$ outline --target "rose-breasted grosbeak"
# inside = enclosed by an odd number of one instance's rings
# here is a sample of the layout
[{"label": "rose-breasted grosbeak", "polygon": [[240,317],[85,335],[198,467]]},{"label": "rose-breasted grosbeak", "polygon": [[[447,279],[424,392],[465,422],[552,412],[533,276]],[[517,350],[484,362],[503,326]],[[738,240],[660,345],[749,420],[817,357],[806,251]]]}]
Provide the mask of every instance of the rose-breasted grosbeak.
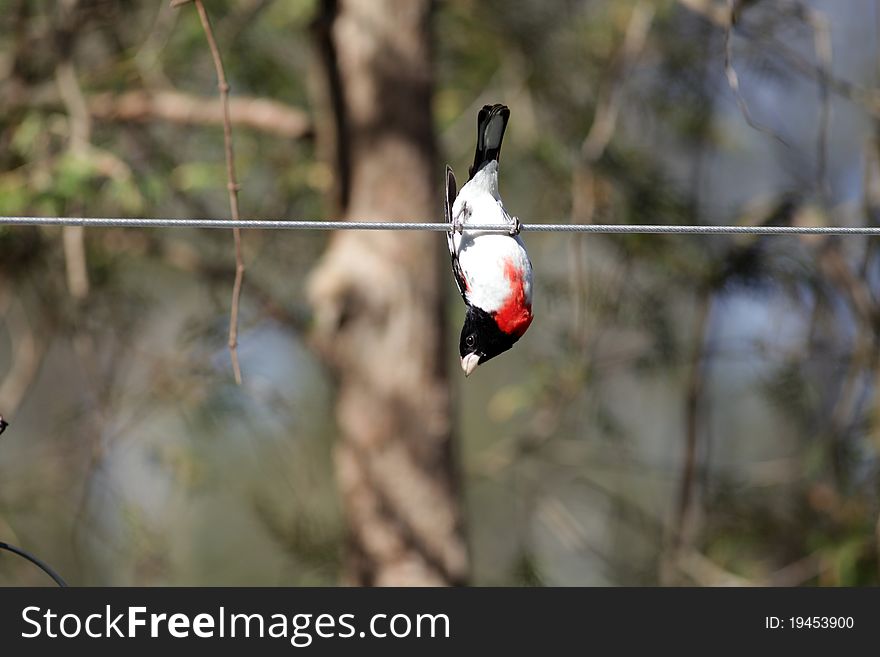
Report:
[{"label": "rose-breasted grosbeak", "polygon": [[[510,112],[506,105],[485,105],[479,112],[476,150],[468,181],[456,196],[456,182],[451,167],[446,168],[445,220],[454,227],[447,235],[455,280],[467,307],[460,339],[461,366],[467,377],[476,367],[511,348],[526,331],[532,321],[532,267],[525,247],[519,235],[521,223],[505,210],[498,192],[498,169],[501,144]],[[463,224],[468,226],[479,225],[510,225],[509,234],[462,229]]]}]

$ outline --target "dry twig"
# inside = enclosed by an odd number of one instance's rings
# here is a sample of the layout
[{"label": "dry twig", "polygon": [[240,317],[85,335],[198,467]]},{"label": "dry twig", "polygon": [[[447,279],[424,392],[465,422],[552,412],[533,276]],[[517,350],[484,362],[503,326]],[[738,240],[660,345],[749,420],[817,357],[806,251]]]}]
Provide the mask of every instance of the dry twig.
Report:
[{"label": "dry twig", "polygon": [[[238,196],[239,186],[236,180],[229,100],[229,88],[221,58],[208,15],[202,0],[193,0],[206,36],[216,72],[223,111],[223,122],[227,177],[227,183],[232,221],[240,221]],[[236,383],[241,385],[242,379],[238,353],[238,321],[241,290],[245,268],[243,258],[240,228],[233,228],[236,264],[236,271],[232,294],[228,345]],[[172,0],[171,6],[176,7],[185,4],[190,0]]]},{"label": "dry twig", "polygon": [[[794,49],[777,39],[757,35],[751,28],[738,24],[737,34],[753,42],[761,42],[771,48],[781,61],[798,73],[819,82],[824,81],[830,92],[859,105],[874,118],[880,116],[880,92],[870,89],[846,79],[835,76],[832,71],[821,64],[811,62]],[[731,24],[731,14],[729,6],[720,5],[712,0],[678,0],[679,4],[701,16],[717,27],[723,30],[729,29]]]},{"label": "dry twig", "polygon": [[738,17],[739,7],[737,0],[728,0],[729,16],[724,28],[724,68],[729,87],[734,95],[737,104],[744,119],[749,126],[755,130],[770,136],[784,146],[790,146],[784,139],[772,129],[754,119],[747,103],[741,92],[739,78],[733,63],[732,38],[732,33]]},{"label": "dry twig", "polygon": [[827,147],[830,122],[830,98],[829,79],[832,68],[832,42],[829,23],[824,14],[796,0],[792,5],[792,10],[795,16],[810,26],[813,33],[813,45],[818,67],[817,83],[819,98],[819,125],[817,133],[817,146],[816,184],[822,195],[826,195],[829,187],[827,179]]}]

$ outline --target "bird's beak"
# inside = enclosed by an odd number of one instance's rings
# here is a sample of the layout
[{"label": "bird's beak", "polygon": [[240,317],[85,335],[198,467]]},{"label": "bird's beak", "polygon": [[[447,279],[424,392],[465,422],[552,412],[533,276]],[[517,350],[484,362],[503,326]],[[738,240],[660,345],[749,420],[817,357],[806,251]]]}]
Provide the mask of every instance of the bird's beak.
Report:
[{"label": "bird's beak", "polygon": [[479,356],[475,353],[471,353],[464,356],[461,360],[461,365],[463,370],[466,377],[470,375],[476,368],[479,364]]}]

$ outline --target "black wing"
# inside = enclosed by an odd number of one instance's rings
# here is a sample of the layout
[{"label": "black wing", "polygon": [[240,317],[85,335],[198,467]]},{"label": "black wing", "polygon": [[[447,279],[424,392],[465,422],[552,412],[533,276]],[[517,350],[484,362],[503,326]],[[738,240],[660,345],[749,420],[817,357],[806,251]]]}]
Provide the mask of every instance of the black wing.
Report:
[{"label": "black wing", "polygon": [[[448,224],[452,225],[452,210],[457,193],[457,186],[455,177],[451,168],[447,164],[446,171],[445,189],[444,200],[445,220]],[[466,282],[455,250],[454,239],[454,233],[451,229],[447,234],[448,246],[451,258],[453,274],[458,288],[462,297],[466,302]]]}]

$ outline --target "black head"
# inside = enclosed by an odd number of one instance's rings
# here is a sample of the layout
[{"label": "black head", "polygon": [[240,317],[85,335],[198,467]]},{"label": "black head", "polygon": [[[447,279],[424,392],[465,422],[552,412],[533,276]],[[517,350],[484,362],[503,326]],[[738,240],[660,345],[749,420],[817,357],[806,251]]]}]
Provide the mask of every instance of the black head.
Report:
[{"label": "black head", "polygon": [[460,338],[460,354],[462,361],[462,367],[467,377],[479,365],[510,349],[519,338],[501,331],[492,315],[474,306],[468,306]]},{"label": "black head", "polygon": [[7,423],[0,415],[0,434],[2,434],[5,430],[8,425],[8,421]]}]

